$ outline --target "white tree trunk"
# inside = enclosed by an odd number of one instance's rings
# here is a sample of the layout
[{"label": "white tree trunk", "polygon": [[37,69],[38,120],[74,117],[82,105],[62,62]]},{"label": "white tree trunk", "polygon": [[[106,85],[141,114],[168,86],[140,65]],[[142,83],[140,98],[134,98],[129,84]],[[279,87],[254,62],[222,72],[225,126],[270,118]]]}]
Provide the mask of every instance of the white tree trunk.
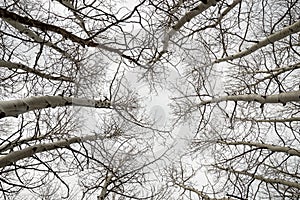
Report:
[{"label": "white tree trunk", "polygon": [[105,108],[110,108],[111,105],[109,101],[96,100],[90,99],[77,98],[57,96],[35,96],[33,97],[26,98],[22,99],[5,101],[0,101],[0,119],[2,118],[11,116],[16,117],[20,114],[35,110],[47,108],[52,107],[50,108],[69,106],[80,106],[84,107]]},{"label": "white tree trunk", "polygon": [[291,117],[289,118],[284,118],[282,119],[278,118],[270,119],[272,118],[268,119],[263,119],[247,118],[235,118],[241,121],[249,121],[265,123],[282,123],[291,122],[300,121],[300,117]]},{"label": "white tree trunk", "polygon": [[265,96],[256,94],[242,95],[236,95],[224,96],[216,98],[214,98],[210,100],[203,101],[198,105],[205,105],[213,103],[217,103],[225,101],[242,101],[249,102],[253,101],[258,102],[262,104],[271,103],[280,103],[285,104],[289,102],[296,102],[300,101],[300,89],[299,91],[295,91],[282,93],[271,95]]}]

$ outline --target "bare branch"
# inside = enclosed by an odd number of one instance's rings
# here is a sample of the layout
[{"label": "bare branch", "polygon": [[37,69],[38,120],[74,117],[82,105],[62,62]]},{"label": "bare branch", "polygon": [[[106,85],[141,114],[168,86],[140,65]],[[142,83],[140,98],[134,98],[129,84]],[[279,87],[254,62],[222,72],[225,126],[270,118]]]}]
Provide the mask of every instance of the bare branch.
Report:
[{"label": "bare branch", "polygon": [[269,184],[281,184],[290,187],[300,189],[300,184],[296,182],[293,182],[277,178],[275,179],[269,178],[263,177],[265,176],[253,174],[246,171],[240,171],[229,168],[225,168],[218,166],[215,165],[214,167],[218,168],[218,169],[226,171],[231,173],[235,173],[236,174],[249,176],[254,178],[255,179],[265,182]]},{"label": "bare branch", "polygon": [[74,80],[73,79],[62,75],[60,76],[54,76],[41,72],[40,70],[31,68],[25,65],[20,63],[16,63],[2,60],[0,60],[0,67],[4,67],[10,69],[16,69],[24,71],[30,73],[34,74],[42,78],[48,79],[51,80],[63,81],[70,82],[74,82]]},{"label": "bare branch", "polygon": [[221,140],[220,140],[216,142],[220,144],[233,145],[244,145],[248,146],[261,148],[264,149],[268,149],[269,151],[276,152],[282,152],[292,156],[296,156],[300,157],[300,150],[293,148],[276,145],[272,145],[268,144],[254,142],[238,141],[233,141],[233,142]]},{"label": "bare branch", "polygon": [[279,31],[274,33],[271,35],[260,41],[256,44],[236,54],[228,56],[228,57],[218,59],[213,62],[214,63],[218,63],[226,61],[234,60],[235,59],[244,57],[266,46],[282,39],[288,36],[298,32],[300,31],[300,21],[298,21],[291,25],[286,27]]}]

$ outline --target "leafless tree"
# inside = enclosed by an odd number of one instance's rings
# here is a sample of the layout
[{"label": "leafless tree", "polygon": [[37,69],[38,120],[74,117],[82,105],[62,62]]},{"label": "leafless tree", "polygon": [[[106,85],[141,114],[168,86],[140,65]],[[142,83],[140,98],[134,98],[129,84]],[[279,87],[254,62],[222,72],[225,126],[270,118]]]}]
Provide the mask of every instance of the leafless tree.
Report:
[{"label": "leafless tree", "polygon": [[[191,191],[204,199],[265,199],[299,199],[299,93],[299,33],[299,1],[280,1],[276,2],[266,1],[221,1],[213,8],[199,16],[195,16],[188,25],[191,29],[182,33],[183,37],[193,37],[197,42],[198,50],[203,52],[190,59],[188,68],[184,70],[185,80],[173,84],[174,97],[172,106],[175,115],[177,115],[176,122],[194,122],[194,129],[193,154],[198,156],[203,166],[208,169],[207,173],[211,183],[210,189],[201,190],[195,183],[188,183],[175,179],[178,186],[186,191]],[[207,161],[207,155],[212,155],[212,160]]]},{"label": "leafless tree", "polygon": [[[0,181],[1,199],[16,199],[25,196],[40,199],[78,198],[87,199],[99,197],[99,199],[143,198],[148,199],[158,195],[157,187],[151,185],[146,187],[149,170],[159,158],[152,154],[150,147],[151,136],[147,136],[149,142],[141,143],[147,129],[151,132],[149,120],[141,115],[138,101],[141,99],[122,83],[124,70],[131,64],[140,67],[139,48],[143,48],[143,42],[139,36],[130,33],[131,24],[141,25],[141,7],[146,1],[137,2],[130,10],[116,2],[94,1],[11,1],[0,2],[1,44],[0,79],[1,103],[0,107],[1,129],[0,159],[1,171]],[[147,151],[149,159],[141,159]]]},{"label": "leafless tree", "polygon": [[[300,98],[299,59],[300,3],[296,0],[265,1],[219,0],[188,1],[184,0],[140,0],[135,2],[62,0],[46,1],[7,0],[0,3],[0,36],[1,40],[0,81],[1,100],[0,105],[0,154],[0,186],[3,198],[10,199],[27,194],[46,199],[57,197],[72,198],[74,191],[83,198],[114,199],[151,199],[178,198],[177,188],[180,188],[179,199],[255,199],[260,198],[299,199],[299,104]],[[127,71],[134,71],[139,80],[147,83],[152,94],[158,92],[158,88],[170,91],[173,111],[173,133],[158,130],[147,113],[146,98],[124,82]],[[188,124],[193,136],[189,150],[180,160],[172,160],[171,153],[158,158],[154,151],[155,136],[165,140],[174,136],[179,124]],[[172,164],[156,174],[153,166],[160,159]],[[205,172],[208,184],[202,185],[197,180],[201,170]],[[198,164],[188,164],[191,160]],[[158,182],[158,175],[163,181]],[[178,78],[172,77],[175,72]]]}]

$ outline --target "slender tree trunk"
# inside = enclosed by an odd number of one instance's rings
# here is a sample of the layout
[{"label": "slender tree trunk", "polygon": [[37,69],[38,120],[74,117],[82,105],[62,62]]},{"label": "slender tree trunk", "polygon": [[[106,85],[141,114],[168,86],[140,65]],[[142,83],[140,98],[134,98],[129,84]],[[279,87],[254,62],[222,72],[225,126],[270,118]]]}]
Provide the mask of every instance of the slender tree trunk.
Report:
[{"label": "slender tree trunk", "polygon": [[35,96],[33,97],[26,98],[22,99],[5,101],[0,101],[0,119],[2,118],[11,116],[16,117],[20,114],[35,110],[47,108],[52,107],[50,108],[69,106],[80,106],[84,107],[105,108],[110,108],[111,105],[109,101],[107,101],[88,99],[68,97],[58,96]]},{"label": "slender tree trunk", "polygon": [[284,105],[289,102],[296,102],[300,101],[300,91],[294,91],[290,92],[286,92],[272,95],[263,96],[265,95],[252,94],[240,95],[235,95],[223,96],[209,100],[202,101],[199,105],[205,105],[213,103],[217,103],[227,101],[236,101],[234,102],[240,101],[249,102],[253,101],[258,102],[262,104],[271,103],[281,103]]}]

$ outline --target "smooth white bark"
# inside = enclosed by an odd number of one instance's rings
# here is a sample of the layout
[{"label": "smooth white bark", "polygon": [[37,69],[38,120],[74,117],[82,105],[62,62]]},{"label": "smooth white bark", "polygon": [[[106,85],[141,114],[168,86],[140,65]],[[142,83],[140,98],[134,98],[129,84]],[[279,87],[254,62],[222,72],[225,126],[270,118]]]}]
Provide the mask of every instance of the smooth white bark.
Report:
[{"label": "smooth white bark", "polygon": [[255,94],[237,95],[223,96],[216,98],[214,98],[210,100],[203,101],[198,105],[205,105],[213,103],[217,103],[227,101],[242,101],[249,102],[253,101],[258,102],[262,104],[271,103],[280,103],[285,104],[289,102],[296,102],[300,101],[300,89],[299,91],[295,91],[282,93],[271,95],[266,96]]},{"label": "smooth white bark", "polygon": [[110,102],[108,101],[96,100],[91,99],[75,98],[71,97],[53,96],[36,96],[32,97],[21,99],[5,101],[0,101],[0,119],[2,118],[11,116],[16,117],[20,114],[35,110],[47,108],[52,107],[50,108],[69,106],[80,106],[84,107],[105,108],[110,108]]}]

